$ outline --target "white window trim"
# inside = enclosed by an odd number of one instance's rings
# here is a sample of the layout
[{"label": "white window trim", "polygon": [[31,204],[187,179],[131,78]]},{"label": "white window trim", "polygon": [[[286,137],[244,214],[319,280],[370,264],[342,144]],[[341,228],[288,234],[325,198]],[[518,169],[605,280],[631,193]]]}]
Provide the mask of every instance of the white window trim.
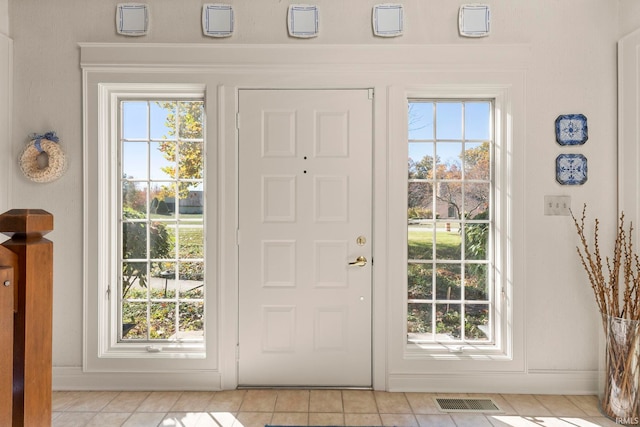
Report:
[{"label": "white window trim", "polygon": [[524,79],[516,74],[489,73],[491,79],[489,84],[468,72],[457,75],[455,80],[461,83],[438,83],[436,79],[428,79],[431,84],[398,86],[390,90],[390,111],[403,111],[402,117],[396,117],[390,113],[390,133],[397,141],[404,141],[404,149],[390,154],[391,181],[406,183],[406,159],[408,155],[407,102],[411,99],[471,99],[476,98],[493,99],[495,112],[494,184],[496,243],[495,251],[497,296],[502,295],[501,306],[496,308],[495,345],[444,346],[439,343],[432,345],[407,345],[406,324],[407,302],[407,275],[406,192],[390,191],[389,212],[390,250],[403,254],[403,264],[393,262],[390,267],[391,278],[402,273],[403,283],[398,295],[392,295],[393,305],[389,341],[390,345],[388,382],[390,389],[411,390],[429,384],[429,389],[456,390],[461,384],[475,384],[484,372],[521,373],[525,371],[524,342],[524,290],[521,251],[513,242],[522,242],[524,217],[521,206],[517,204],[522,188],[522,145],[517,146],[516,141],[523,141],[524,129]]},{"label": "white window trim", "polygon": [[[114,183],[119,183],[118,155],[120,140],[120,111],[119,106],[122,100],[181,99],[202,100],[205,94],[203,85],[125,84],[99,84],[99,116],[107,120],[106,124],[101,121],[98,128],[99,136],[98,168],[100,179],[98,183],[98,203],[99,241],[106,243],[99,246],[98,259],[98,267],[99,277],[107,279],[104,285],[108,289],[104,304],[99,304],[99,357],[173,358],[180,357],[205,358],[205,343],[184,342],[180,343],[159,342],[119,342],[119,296],[118,288],[120,284],[119,269],[120,224],[118,220],[121,207],[119,201],[120,187]],[[205,283],[208,283],[209,275],[205,269]],[[206,230],[207,221],[205,216],[204,222]],[[103,292],[98,298],[105,297]]]},{"label": "white window trim", "polygon": [[[509,114],[507,100],[509,95],[507,87],[493,87],[456,85],[449,87],[439,87],[415,91],[411,90],[406,93],[407,101],[424,99],[453,100],[471,101],[475,99],[484,100],[489,99],[493,101],[493,113],[494,129],[493,133],[492,176],[493,183],[491,204],[494,211],[494,246],[493,291],[494,339],[492,343],[451,343],[439,342],[415,344],[407,343],[403,354],[405,359],[467,360],[511,360],[513,356],[512,342],[513,330],[513,311],[507,303],[508,287],[506,271],[506,259],[502,256],[508,246],[508,231],[504,226],[505,212],[509,209],[507,193],[498,191],[508,185],[506,171],[509,160],[505,149],[511,140],[502,125]],[[406,308],[408,303],[405,278],[404,304]],[[403,336],[407,336],[406,322]]]},{"label": "white window trim", "polygon": [[[93,184],[97,190],[96,194],[88,195],[85,185],[85,215],[96,215],[96,226],[93,234],[85,228],[85,239],[93,235],[97,242],[95,253],[96,282],[86,288],[84,320],[85,328],[84,371],[129,371],[142,372],[195,370],[210,369],[217,364],[216,326],[217,320],[215,270],[206,259],[207,268],[205,275],[206,293],[205,338],[203,343],[191,342],[176,343],[160,342],[118,342],[118,298],[119,276],[118,272],[119,218],[118,154],[119,101],[127,99],[206,99],[206,85],[199,83],[135,83],[119,82],[112,76],[97,77],[89,86],[85,77],[85,127],[95,126],[96,147],[85,147],[85,157],[88,151],[95,152],[95,160],[85,158],[85,183],[93,181],[88,175],[90,164],[96,165],[97,175]],[[215,224],[215,212],[205,218],[205,229],[209,223]],[[205,198],[207,212],[211,205]],[[92,116],[96,119],[93,124],[88,124]],[[85,257],[91,257],[90,253],[85,249]],[[92,306],[96,307],[96,311],[87,310]]]}]

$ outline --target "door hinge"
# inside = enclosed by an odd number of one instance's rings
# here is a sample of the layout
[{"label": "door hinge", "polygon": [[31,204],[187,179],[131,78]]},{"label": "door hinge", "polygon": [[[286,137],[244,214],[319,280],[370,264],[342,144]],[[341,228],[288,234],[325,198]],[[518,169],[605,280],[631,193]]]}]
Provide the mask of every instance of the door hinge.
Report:
[{"label": "door hinge", "polygon": [[111,287],[109,283],[107,286],[106,292],[106,296],[108,300],[110,300],[111,292]]},{"label": "door hinge", "polygon": [[239,360],[239,344],[237,344],[236,349],[236,362],[240,361]]},{"label": "door hinge", "polygon": [[372,100],[373,98],[374,100],[374,90],[375,89],[372,88],[368,89],[368,99]]}]

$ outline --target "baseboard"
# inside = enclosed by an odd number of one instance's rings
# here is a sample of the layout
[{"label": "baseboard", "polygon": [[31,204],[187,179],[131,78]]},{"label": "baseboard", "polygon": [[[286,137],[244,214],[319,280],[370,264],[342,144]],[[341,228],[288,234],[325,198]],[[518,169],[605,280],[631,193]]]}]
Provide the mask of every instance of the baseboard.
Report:
[{"label": "baseboard", "polygon": [[68,390],[117,390],[121,391],[152,390],[210,391],[221,390],[221,374],[215,371],[161,372],[140,373],[136,372],[85,372],[79,367],[53,367],[52,376],[52,388],[57,391]]},{"label": "baseboard", "polygon": [[599,374],[598,370],[590,371],[544,370],[529,370],[528,372],[510,373],[501,373],[489,372],[485,373],[427,374],[389,374],[388,385],[389,391],[406,392],[472,393],[537,394],[564,394],[577,395],[598,394]]},{"label": "baseboard", "polygon": [[[600,371],[571,371],[531,370],[525,373],[497,373],[493,372],[481,373],[414,374],[391,374],[388,378],[388,391],[401,392],[475,393],[528,394],[564,394],[577,395],[598,394]],[[123,391],[146,390],[192,390],[211,391],[222,390],[222,379],[219,372],[211,371],[146,373],[126,372],[85,372],[79,367],[53,367],[52,390],[114,390]]]}]

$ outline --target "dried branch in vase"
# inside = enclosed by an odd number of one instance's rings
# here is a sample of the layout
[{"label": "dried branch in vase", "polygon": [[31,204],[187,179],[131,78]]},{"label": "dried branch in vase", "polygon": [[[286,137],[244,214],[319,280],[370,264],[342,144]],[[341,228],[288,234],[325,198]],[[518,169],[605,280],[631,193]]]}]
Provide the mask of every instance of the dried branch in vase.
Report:
[{"label": "dried branch in vase", "polygon": [[633,239],[633,223],[629,224],[628,231],[625,229],[624,212],[620,213],[612,257],[607,256],[603,264],[599,241],[599,221],[596,217],[594,224],[594,230],[593,245],[589,243],[585,230],[586,208],[586,203],[582,211],[582,215],[579,220],[571,213],[580,241],[576,249],[586,272],[596,300],[599,310],[602,315],[603,325],[606,332],[606,320],[608,316],[617,317],[632,320],[640,320],[640,295],[639,291],[640,275],[640,257],[634,252]]}]

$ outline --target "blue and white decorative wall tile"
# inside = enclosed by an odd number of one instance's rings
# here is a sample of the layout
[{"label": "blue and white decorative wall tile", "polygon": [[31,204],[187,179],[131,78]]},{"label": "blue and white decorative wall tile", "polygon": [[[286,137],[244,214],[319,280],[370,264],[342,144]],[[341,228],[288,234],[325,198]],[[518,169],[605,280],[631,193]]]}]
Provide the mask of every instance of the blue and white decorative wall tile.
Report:
[{"label": "blue and white decorative wall tile", "polygon": [[149,12],[147,4],[133,3],[126,3],[124,4],[118,4],[116,12],[116,28],[118,34],[129,36],[142,36],[147,34],[149,26]]},{"label": "blue and white decorative wall tile", "polygon": [[468,4],[466,5],[462,5],[459,10],[459,35],[466,37],[481,37],[488,36],[490,32],[490,9],[488,5],[478,4]]},{"label": "blue and white decorative wall tile", "polygon": [[581,154],[560,154],[556,159],[556,180],[563,185],[583,185],[587,180],[587,160],[585,156]]},{"label": "blue and white decorative wall tile", "polygon": [[202,12],[202,26],[204,35],[212,37],[228,37],[232,35],[234,30],[234,11],[232,5],[222,4],[204,4]]},{"label": "blue and white decorative wall tile", "polygon": [[317,6],[313,5],[298,4],[296,5],[290,5],[288,9],[288,17],[287,21],[288,25],[288,31],[290,36],[298,38],[310,38],[318,36],[319,26],[319,14]]},{"label": "blue and white decorative wall tile", "polygon": [[382,4],[374,6],[372,16],[372,22],[374,34],[375,36],[384,37],[395,37],[403,34],[404,21],[403,16],[403,6],[400,4]]},{"label": "blue and white decorative wall tile", "polygon": [[561,115],[556,118],[555,125],[556,141],[561,145],[582,145],[588,140],[588,133],[587,118],[582,114],[569,114],[567,115]]}]

